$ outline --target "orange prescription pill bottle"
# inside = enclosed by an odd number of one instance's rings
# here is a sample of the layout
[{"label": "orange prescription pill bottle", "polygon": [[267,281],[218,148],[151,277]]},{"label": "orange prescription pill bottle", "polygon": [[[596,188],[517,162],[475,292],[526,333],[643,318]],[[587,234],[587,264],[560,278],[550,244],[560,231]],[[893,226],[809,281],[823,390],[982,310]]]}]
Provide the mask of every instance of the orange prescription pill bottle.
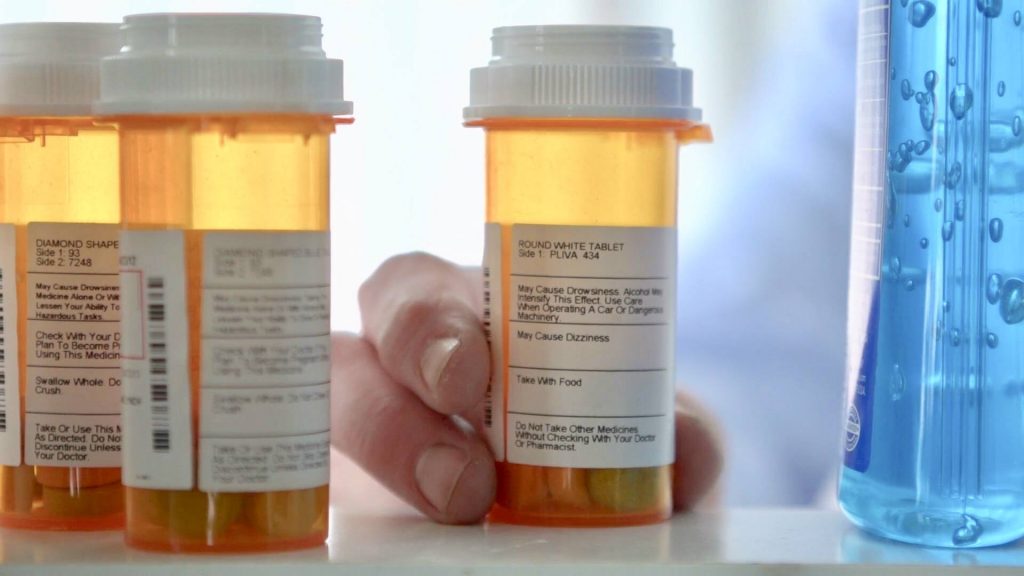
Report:
[{"label": "orange prescription pill bottle", "polygon": [[79,530],[114,529],[123,525],[123,492],[120,480],[120,405],[118,241],[119,207],[117,137],[112,127],[98,125],[92,117],[92,105],[98,94],[100,58],[115,53],[120,46],[118,24],[76,23],[27,23],[0,25],[0,525],[28,529]]},{"label": "orange prescription pill bottle", "polygon": [[233,552],[282,550],[321,545],[328,530],[329,430],[329,137],[353,107],[343,99],[343,62],[325,58],[319,17],[261,14],[149,14],[124,18],[125,45],[120,54],[103,60],[99,114],[119,127],[121,161],[123,334],[126,518],[126,542],[133,547],[180,552]]},{"label": "orange prescription pill bottle", "polygon": [[486,129],[487,212],[484,256],[486,319],[491,343],[493,373],[483,420],[498,465],[498,494],[491,520],[539,525],[606,526],[654,523],[671,514],[671,478],[674,455],[674,342],[676,267],[677,149],[682,142],[710,140],[710,132],[692,104],[692,73],[672,62],[672,31],[663,28],[615,26],[524,26],[499,28],[493,34],[493,58],[488,66],[472,70],[470,106],[465,109],[466,124]]}]

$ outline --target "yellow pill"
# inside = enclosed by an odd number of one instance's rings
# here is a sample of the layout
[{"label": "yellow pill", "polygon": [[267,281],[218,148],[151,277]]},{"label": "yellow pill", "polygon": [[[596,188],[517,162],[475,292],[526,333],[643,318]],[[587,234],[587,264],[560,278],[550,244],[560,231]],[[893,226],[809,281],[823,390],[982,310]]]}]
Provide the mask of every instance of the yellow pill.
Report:
[{"label": "yellow pill", "polygon": [[167,528],[171,533],[181,537],[200,538],[223,533],[238,518],[242,505],[242,495],[229,493],[207,493],[195,490],[185,491],[133,490],[130,511],[133,524],[143,521]]},{"label": "yellow pill", "polygon": [[68,488],[74,486],[78,488],[88,488],[121,482],[120,468],[74,468],[38,466],[35,471],[36,481],[45,486],[57,488]]},{"label": "yellow pill", "polygon": [[43,511],[48,515],[67,517],[87,517],[104,516],[121,512],[124,506],[122,486],[118,483],[92,488],[73,490],[43,486],[42,495]]},{"label": "yellow pill", "polygon": [[581,508],[587,508],[591,504],[587,484],[587,474],[585,469],[561,468],[547,468],[546,472],[548,488],[552,499],[558,504]]},{"label": "yellow pill", "polygon": [[0,512],[11,513],[27,513],[31,512],[38,489],[31,466],[0,466]]},{"label": "yellow pill", "polygon": [[327,487],[319,487],[312,489],[271,492],[253,494],[248,497],[245,506],[247,519],[251,526],[270,537],[298,537],[307,535],[314,531],[318,524],[326,519],[329,494]]},{"label": "yellow pill", "polygon": [[632,468],[630,469],[592,469],[588,471],[587,482],[590,496],[595,502],[616,512],[630,512],[648,509],[656,505],[663,487],[661,468]]}]

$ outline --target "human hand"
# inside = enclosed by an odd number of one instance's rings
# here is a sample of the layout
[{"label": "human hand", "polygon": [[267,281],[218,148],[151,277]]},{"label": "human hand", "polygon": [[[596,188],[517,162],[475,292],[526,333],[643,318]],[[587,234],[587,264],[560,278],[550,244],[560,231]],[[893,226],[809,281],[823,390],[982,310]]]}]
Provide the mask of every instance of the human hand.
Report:
[{"label": "human hand", "polygon": [[[494,459],[479,431],[484,396],[490,376],[490,355],[482,324],[482,280],[479,268],[462,268],[427,254],[415,253],[390,258],[362,285],[359,295],[364,335],[338,334],[333,337],[334,359],[332,374],[332,442],[390,490],[435,521],[460,524],[481,521],[494,503],[496,480]],[[676,404],[676,459],[673,478],[673,501],[677,510],[690,509],[713,489],[723,465],[722,448],[712,420],[692,399],[679,395]]]}]

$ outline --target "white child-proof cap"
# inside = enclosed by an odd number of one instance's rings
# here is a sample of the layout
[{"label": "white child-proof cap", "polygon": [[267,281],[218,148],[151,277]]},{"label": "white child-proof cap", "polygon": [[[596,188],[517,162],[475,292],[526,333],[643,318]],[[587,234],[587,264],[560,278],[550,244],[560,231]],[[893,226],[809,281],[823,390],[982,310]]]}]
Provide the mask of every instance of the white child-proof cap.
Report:
[{"label": "white child-proof cap", "polygon": [[352,104],[343,97],[343,61],[327,58],[322,48],[321,19],[313,16],[278,14],[144,14],[125,17],[122,29],[126,41],[120,53],[103,60],[101,72],[101,95],[95,110],[102,115],[138,115],[228,113],[279,113],[345,115],[352,114]]},{"label": "white child-proof cap", "polygon": [[692,106],[692,71],[677,66],[673,60],[672,31],[663,27],[560,25],[556,26],[520,26],[495,28],[492,38],[492,59],[488,66],[471,70],[471,104],[464,109],[465,120],[520,117],[543,118],[562,117],[664,119],[701,121],[701,110]]},{"label": "white child-proof cap", "polygon": [[0,25],[0,115],[13,116],[45,116],[54,117],[89,116],[99,92],[101,58],[117,53],[121,45],[119,27],[117,23],[18,23]]}]

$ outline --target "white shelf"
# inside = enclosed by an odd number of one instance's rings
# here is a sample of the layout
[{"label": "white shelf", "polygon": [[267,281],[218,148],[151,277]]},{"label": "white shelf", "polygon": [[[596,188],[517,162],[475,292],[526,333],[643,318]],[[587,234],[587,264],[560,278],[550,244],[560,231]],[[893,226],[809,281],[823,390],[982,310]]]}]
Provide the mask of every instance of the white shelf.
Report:
[{"label": "white shelf", "polygon": [[546,529],[500,525],[457,527],[434,525],[404,505],[340,457],[335,463],[331,534],[324,548],[284,554],[232,556],[151,554],[124,548],[119,533],[59,533],[0,530],[0,574],[118,575],[127,574],[167,575],[194,574],[256,576],[279,574],[294,576],[362,574],[448,574],[501,575],[529,573],[533,576],[583,574],[755,575],[760,574],[870,574],[874,576],[953,574],[987,575],[1021,574],[1024,566],[1024,545],[982,550],[925,549],[886,542],[860,533],[837,511],[779,509],[732,510],[681,515],[662,525],[617,529]]}]

